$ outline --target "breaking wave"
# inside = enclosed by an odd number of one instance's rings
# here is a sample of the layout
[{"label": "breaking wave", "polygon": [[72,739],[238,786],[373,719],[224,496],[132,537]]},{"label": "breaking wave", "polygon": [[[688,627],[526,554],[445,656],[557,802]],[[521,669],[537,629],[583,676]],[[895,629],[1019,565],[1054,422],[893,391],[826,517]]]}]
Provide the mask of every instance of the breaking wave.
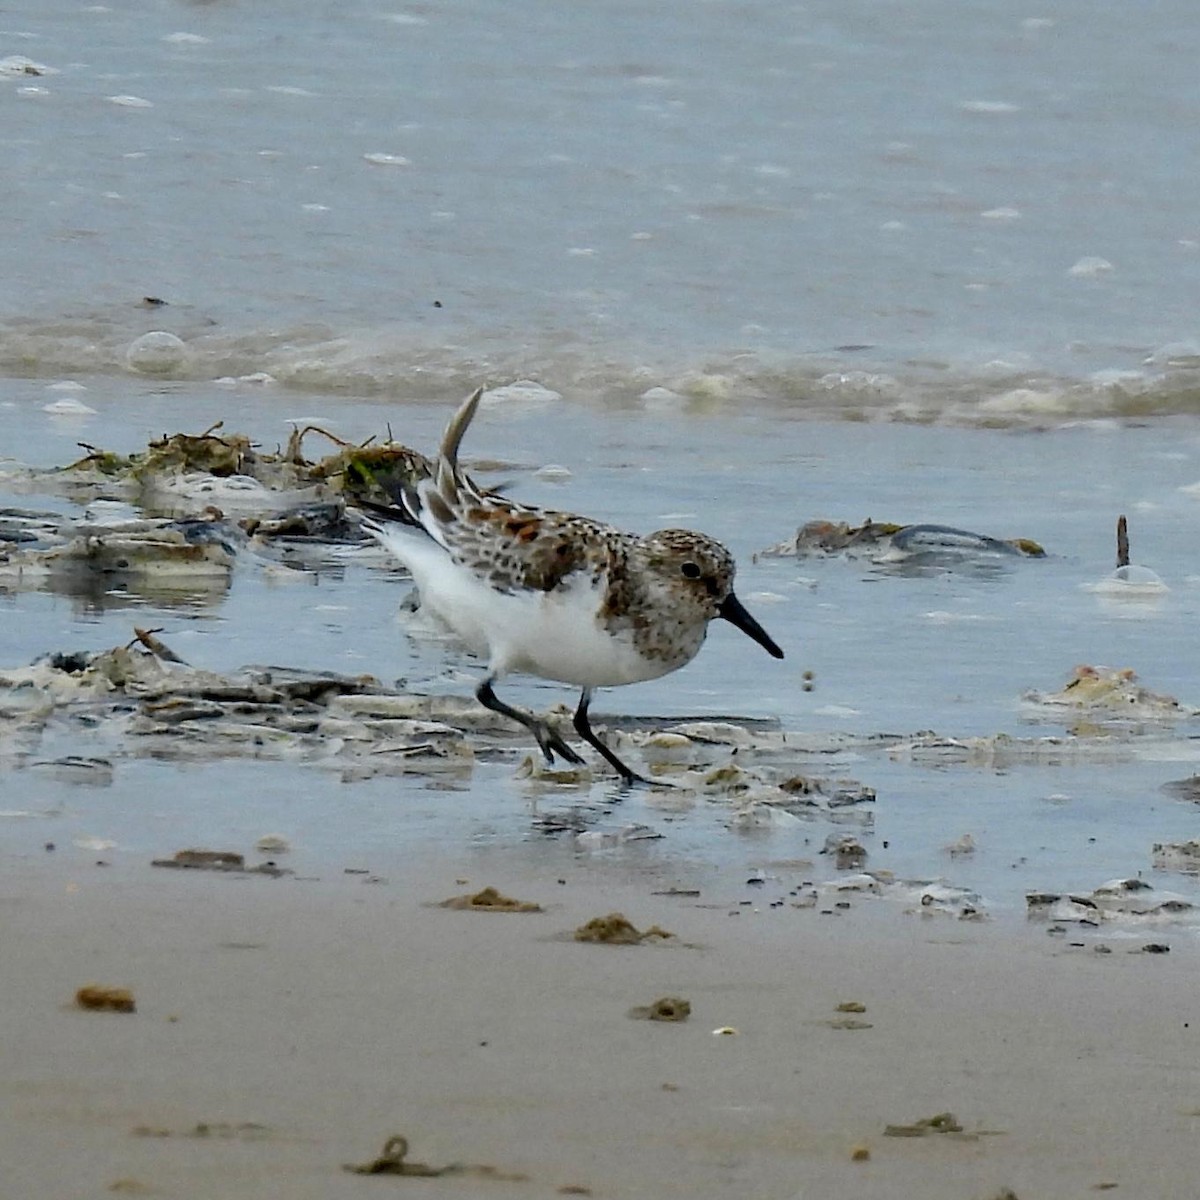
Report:
[{"label": "breaking wave", "polygon": [[1071,377],[1000,359],[966,364],[926,360],[891,362],[874,347],[864,345],[790,356],[756,349],[674,356],[642,348],[589,344],[565,335],[528,338],[470,332],[447,340],[390,328],[341,332],[320,324],[231,332],[201,318],[149,307],[142,322],[91,316],[42,321],[27,318],[0,323],[0,375],[25,378],[128,377],[132,380],[209,381],[232,387],[271,386],[307,393],[422,400],[457,396],[482,382],[492,386],[530,380],[569,399],[683,411],[778,406],[815,419],[940,424],[1002,428],[1045,428],[1082,420],[1150,418],[1200,414],[1200,344],[1177,343],[1137,355],[1137,366]]}]

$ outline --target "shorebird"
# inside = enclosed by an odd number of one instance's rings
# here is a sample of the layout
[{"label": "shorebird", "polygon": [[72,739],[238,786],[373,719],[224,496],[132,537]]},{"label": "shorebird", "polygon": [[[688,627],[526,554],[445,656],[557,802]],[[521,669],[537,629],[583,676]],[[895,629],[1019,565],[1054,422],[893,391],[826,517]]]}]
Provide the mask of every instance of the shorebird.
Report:
[{"label": "shorebird", "polygon": [[458,449],[484,394],[481,387],[464,401],[446,427],[437,458],[394,489],[393,504],[359,503],[372,512],[361,523],[410,570],[424,605],[487,663],[487,673],[474,694],[482,705],[523,725],[535,738],[548,764],[558,756],[575,765],[585,761],[546,720],[503,702],[493,688],[506,673],[520,672],[582,688],[573,721],[575,731],[614,768],[626,784],[650,782],[637,775],[595,734],[588,716],[595,688],[630,684],[660,677],[691,662],[703,644],[710,621],[719,616],[737,627],[777,659],[784,653],[733,593],[735,566],[731,553],[717,540],[697,532],[671,528],[640,537],[585,516],[534,507],[481,489],[458,466]]}]

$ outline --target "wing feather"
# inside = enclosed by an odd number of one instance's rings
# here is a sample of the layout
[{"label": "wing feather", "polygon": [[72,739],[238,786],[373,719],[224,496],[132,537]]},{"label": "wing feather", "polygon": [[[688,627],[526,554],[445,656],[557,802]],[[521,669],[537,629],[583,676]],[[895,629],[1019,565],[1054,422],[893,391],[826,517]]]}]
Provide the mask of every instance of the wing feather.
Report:
[{"label": "wing feather", "polygon": [[604,576],[609,583],[622,564],[629,536],[588,518],[520,504],[479,488],[461,469],[457,458],[462,441],[478,409],[484,389],[478,388],[462,403],[445,428],[437,459],[425,476],[406,483],[393,493],[394,505],[363,502],[360,506],[386,519],[418,527],[448,552],[453,560],[501,592],[521,590],[549,593],[576,575]]}]

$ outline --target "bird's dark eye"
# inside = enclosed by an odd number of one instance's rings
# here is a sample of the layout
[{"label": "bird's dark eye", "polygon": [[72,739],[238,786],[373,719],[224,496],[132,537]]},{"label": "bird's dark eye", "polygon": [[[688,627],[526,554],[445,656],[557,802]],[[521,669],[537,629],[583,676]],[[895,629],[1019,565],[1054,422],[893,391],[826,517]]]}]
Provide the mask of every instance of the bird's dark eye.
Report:
[{"label": "bird's dark eye", "polygon": [[682,564],[681,568],[681,572],[684,577],[690,579],[698,579],[701,575],[701,568],[695,562],[687,561]]}]

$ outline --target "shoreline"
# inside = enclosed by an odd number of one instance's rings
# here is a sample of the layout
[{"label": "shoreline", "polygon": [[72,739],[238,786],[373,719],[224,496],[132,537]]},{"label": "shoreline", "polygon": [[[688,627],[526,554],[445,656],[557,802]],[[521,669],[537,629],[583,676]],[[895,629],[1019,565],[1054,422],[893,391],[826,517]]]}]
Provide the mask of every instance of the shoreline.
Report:
[{"label": "shoreline", "polygon": [[[666,870],[638,875],[601,863],[537,865],[527,853],[424,850],[418,863],[386,879],[327,870],[318,878],[251,878],[120,865],[106,870],[62,856],[5,856],[1,999],[8,1023],[1,1150],[7,1198],[123,1193],[236,1199],[274,1192],[332,1200],[394,1185],[418,1196],[815,1197],[944,1200],[1077,1196],[1111,1183],[1140,1200],[1174,1200],[1194,1186],[1200,1074],[1191,1064],[1200,1027],[1200,954],[1192,938],[1171,938],[1172,954],[1129,953],[1118,939],[1105,954],[994,924],[908,916],[896,909],[857,905],[839,915],[747,908],[716,879],[696,896],[653,895],[682,884]],[[373,1159],[392,1134],[408,1137],[412,1162],[477,1164],[500,1173],[374,1184],[341,1168]],[[571,932],[591,918],[615,911],[678,936],[633,947],[578,944]],[[448,911],[437,902],[488,885],[548,909],[531,915]],[[131,987],[139,1010],[132,1015],[80,1011],[71,998],[87,982]],[[691,1019],[678,1025],[629,1019],[628,1010],[667,994],[690,1000]],[[882,1130],[951,1111],[963,1133],[887,1138]],[[866,1007],[847,1029],[836,1006],[850,1000]]]}]

